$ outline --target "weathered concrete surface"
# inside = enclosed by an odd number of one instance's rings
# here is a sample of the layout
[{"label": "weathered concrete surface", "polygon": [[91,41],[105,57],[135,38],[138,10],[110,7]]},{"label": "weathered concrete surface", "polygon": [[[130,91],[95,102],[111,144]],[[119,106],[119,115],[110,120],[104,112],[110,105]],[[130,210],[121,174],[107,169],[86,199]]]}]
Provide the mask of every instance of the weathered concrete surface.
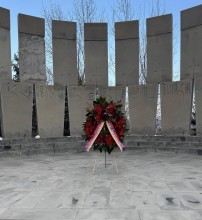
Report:
[{"label": "weathered concrete surface", "polygon": [[74,22],[60,21],[53,20],[52,23],[53,48],[53,69],[54,85],[71,86],[77,86],[78,84],[77,58],[76,36],[76,23]]},{"label": "weathered concrete surface", "polygon": [[7,139],[12,138],[24,138],[31,137],[32,125],[32,115],[33,93],[33,85],[28,83],[19,83],[9,82],[5,82],[0,84],[1,107],[1,125],[2,133],[3,137]]},{"label": "weathered concrete surface", "polygon": [[99,98],[99,96],[106,97],[108,101],[113,101],[118,102],[116,101],[121,101],[122,107],[122,111],[125,111],[125,106],[126,94],[126,90],[125,86],[106,86],[108,87],[103,86],[99,86],[97,92]]},{"label": "weathered concrete surface", "polygon": [[116,22],[115,25],[115,66],[116,80],[116,84],[117,86],[138,85],[139,83],[139,22],[137,21],[128,21],[126,22]]},{"label": "weathered concrete surface", "polygon": [[11,30],[10,29],[10,11],[8,9],[0,7],[0,27],[7,29]]},{"label": "weathered concrete surface", "polygon": [[18,27],[18,31],[21,33],[25,33],[38,36],[44,37],[45,35],[44,19],[42,18],[32,16],[23,14],[18,14],[18,22],[19,26]]},{"label": "weathered concrete surface", "polygon": [[107,168],[104,168],[104,155],[99,153],[97,159],[95,174],[91,175],[93,166],[92,161],[96,156],[94,152],[78,154],[63,154],[52,156],[40,156],[17,159],[9,158],[1,158],[0,165],[1,174],[0,179],[0,219],[24,219],[29,220],[44,219],[95,220],[93,219],[106,220],[112,219],[131,220],[168,220],[172,219],[181,220],[202,220],[202,187],[201,183],[202,179],[201,164],[201,156],[166,153],[127,152],[123,153],[116,151],[114,154],[118,165],[119,175],[117,175],[113,159],[113,154],[107,157]]},{"label": "weathered concrete surface", "polygon": [[182,11],[181,12],[181,78],[182,80],[186,79],[190,79],[200,77],[202,77],[202,23],[202,5],[201,5]]},{"label": "weathered concrete surface", "polygon": [[195,80],[195,101],[196,117],[196,122],[197,120],[196,127],[196,131],[198,136],[202,136],[202,78],[198,78],[196,79]]},{"label": "weathered concrete surface", "polygon": [[0,52],[1,50],[0,57],[0,80],[11,80],[11,51],[10,32],[10,11],[6,9],[0,7]]},{"label": "weathered concrete surface", "polygon": [[189,135],[190,133],[191,113],[192,105],[193,85],[192,80],[182,80],[180,81],[163,83],[162,82],[160,86],[161,98],[161,105],[162,127],[162,134],[165,135]]},{"label": "weathered concrete surface", "polygon": [[166,15],[150,18],[147,19],[147,83],[151,84],[155,83],[164,82],[168,82],[172,81],[172,16],[173,15],[170,14]]},{"label": "weathered concrete surface", "polygon": [[60,86],[42,85],[37,85],[35,86],[36,98],[37,117],[38,123],[38,127],[39,135],[42,137],[59,137],[63,136],[64,126],[64,120],[65,98],[65,87]]},{"label": "weathered concrete surface", "polygon": [[156,84],[146,84],[148,85],[133,86],[129,86],[128,89],[129,104],[130,130],[130,134],[133,135],[141,135],[155,135],[156,119],[157,104],[158,92],[158,85]]},{"label": "weathered concrete surface", "polygon": [[68,102],[69,115],[70,129],[70,135],[73,136],[81,136],[83,133],[83,127],[82,125],[83,123],[86,119],[86,107],[94,105],[93,104],[93,102],[96,98],[96,87],[94,86],[89,86],[81,87],[83,86],[78,86],[72,87],[74,86],[69,86],[68,88],[67,86]]},{"label": "weathered concrete surface", "polygon": [[85,64],[85,85],[103,85],[107,86],[108,84],[108,43],[107,41],[108,37],[107,27],[107,23],[85,23],[84,26],[84,42]]},{"label": "weathered concrete surface", "polygon": [[35,82],[45,83],[46,81],[45,57],[45,43],[44,39],[45,33],[45,23],[44,19],[21,14],[19,14],[18,17],[18,22],[19,44],[19,61],[20,77],[20,81]]}]

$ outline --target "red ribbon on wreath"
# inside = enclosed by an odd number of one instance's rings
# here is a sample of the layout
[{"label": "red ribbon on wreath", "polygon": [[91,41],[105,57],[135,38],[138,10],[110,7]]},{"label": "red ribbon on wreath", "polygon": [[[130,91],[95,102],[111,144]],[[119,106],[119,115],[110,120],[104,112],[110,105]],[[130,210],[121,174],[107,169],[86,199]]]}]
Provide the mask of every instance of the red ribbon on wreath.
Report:
[{"label": "red ribbon on wreath", "polygon": [[116,145],[119,147],[120,151],[125,151],[125,147],[121,141],[123,141],[125,132],[127,131],[126,126],[126,118],[124,114],[121,110],[122,106],[120,102],[116,102],[116,103],[112,101],[108,102],[105,97],[99,97],[93,103],[94,108],[90,107],[87,108],[86,120],[83,125],[83,129],[85,133],[84,137],[87,142],[85,146],[85,151],[90,151],[93,145],[95,150],[99,150],[101,153],[104,148],[110,154]]},{"label": "red ribbon on wreath", "polygon": [[101,121],[96,128],[94,132],[93,137],[89,140],[85,146],[86,151],[90,151],[90,150],[92,147],[96,139],[100,133],[105,123],[106,123],[108,129],[111,135],[118,146],[121,152],[124,151],[125,151],[125,147],[121,142],[119,139],[114,127],[112,123],[107,121],[106,122],[102,121]]}]

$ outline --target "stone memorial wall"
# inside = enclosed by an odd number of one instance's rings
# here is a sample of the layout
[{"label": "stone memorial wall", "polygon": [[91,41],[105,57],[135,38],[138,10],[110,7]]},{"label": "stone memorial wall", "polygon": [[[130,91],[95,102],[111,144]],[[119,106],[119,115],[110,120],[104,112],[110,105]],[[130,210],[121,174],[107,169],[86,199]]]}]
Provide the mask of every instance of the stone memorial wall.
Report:
[{"label": "stone memorial wall", "polygon": [[119,22],[115,23],[115,63],[116,85],[119,86],[138,85],[139,83],[139,21],[128,21],[126,22]]},{"label": "stone memorial wall", "polygon": [[59,21],[53,20],[55,21],[52,21],[53,53],[53,67],[54,85],[71,86],[77,86],[78,84],[77,58],[76,34],[76,23],[74,22]]},{"label": "stone memorial wall", "polygon": [[201,78],[197,78],[195,81],[195,101],[196,117],[196,128],[197,136],[202,136],[202,76]]},{"label": "stone memorial wall", "polygon": [[85,63],[85,85],[97,85],[95,86],[103,85],[107,86],[108,84],[108,40],[107,23],[85,23],[84,26],[84,41]]},{"label": "stone memorial wall", "polygon": [[65,87],[60,86],[42,85],[36,85],[35,89],[36,99],[37,116],[38,122],[38,130],[40,137],[59,137],[63,136],[64,126],[64,122],[65,100]]},{"label": "stone memorial wall", "polygon": [[166,15],[150,18],[147,19],[147,83],[152,84],[150,83],[168,82],[172,81],[172,27],[172,16],[173,15],[170,14]]},{"label": "stone memorial wall", "polygon": [[32,127],[32,115],[33,93],[33,85],[29,83],[2,82],[0,84],[1,110],[1,126],[2,136],[7,139],[18,138],[27,138],[31,137]]},{"label": "stone memorial wall", "polygon": [[120,101],[122,105],[122,111],[125,112],[125,108],[126,92],[126,88],[123,86],[111,86],[107,87],[103,86],[99,86],[97,92],[99,98],[99,96],[106,97],[109,102],[111,100],[116,102],[119,101]]},{"label": "stone memorial wall", "polygon": [[185,10],[181,12],[181,80],[197,78],[198,77],[202,77],[202,5],[201,5]]},{"label": "stone memorial wall", "polygon": [[18,17],[19,53],[20,83],[11,82],[11,72],[10,11],[0,7],[0,83],[1,111],[0,115],[2,136],[7,139],[14,138],[24,138],[31,137],[32,127],[33,83],[35,87],[38,129],[40,137],[61,137],[64,133],[65,101],[65,92],[67,87],[70,132],[70,136],[82,136],[82,125],[85,119],[86,107],[93,104],[96,97],[103,96],[110,100],[119,101],[123,104],[122,111],[125,111],[126,95],[126,88],[128,87],[130,135],[155,135],[155,130],[158,90],[158,82],[160,85],[162,135],[176,135],[185,136],[190,135],[190,130],[193,90],[193,79],[195,83],[196,128],[198,136],[202,136],[202,99],[201,95],[202,73],[202,5],[181,11],[181,81],[172,82],[172,35],[173,23],[171,14],[149,18],[147,20],[147,74],[146,85],[139,85],[139,55],[140,51],[139,22],[135,21],[119,22],[115,23],[115,86],[108,86],[108,34],[107,23],[84,23],[84,51],[85,59],[83,64],[85,71],[85,86],[78,86],[76,22],[52,21],[53,50],[53,71],[54,85],[46,86],[45,43],[44,39],[45,33],[45,21],[41,18],[20,14]]},{"label": "stone memorial wall", "polygon": [[161,105],[162,127],[162,134],[165,135],[175,135],[173,136],[182,135],[189,135],[190,133],[191,117],[192,101],[193,89],[193,84],[192,80],[184,80],[182,81],[161,83],[160,87],[161,97]]},{"label": "stone memorial wall", "polygon": [[84,86],[86,87],[81,86],[77,86],[75,87],[71,86],[67,88],[68,100],[69,113],[70,131],[70,135],[73,136],[81,136],[83,132],[82,125],[86,118],[86,107],[91,106],[93,106],[93,102],[96,98],[96,87],[94,86]]},{"label": "stone memorial wall", "polygon": [[146,85],[128,86],[129,107],[130,129],[130,134],[133,135],[153,135],[155,134],[156,122],[157,100],[158,96],[158,85],[156,84],[148,84]]},{"label": "stone memorial wall", "polygon": [[19,62],[20,76],[20,80],[21,82],[26,81],[26,82],[45,83],[46,81],[45,57],[45,43],[44,39],[45,33],[45,23],[44,19],[36,17],[26,15],[22,14],[18,14],[18,30],[19,34],[18,38],[19,44]]},{"label": "stone memorial wall", "polygon": [[6,9],[0,7],[0,80],[11,80],[11,52],[10,35],[10,11]]}]

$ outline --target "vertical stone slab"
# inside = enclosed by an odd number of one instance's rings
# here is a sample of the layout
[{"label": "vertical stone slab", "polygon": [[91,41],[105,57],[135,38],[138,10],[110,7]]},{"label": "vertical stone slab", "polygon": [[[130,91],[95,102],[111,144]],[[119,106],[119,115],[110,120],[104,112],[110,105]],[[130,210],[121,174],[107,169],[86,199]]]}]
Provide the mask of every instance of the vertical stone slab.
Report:
[{"label": "vertical stone slab", "polygon": [[202,5],[201,5],[182,11],[181,12],[181,80],[190,79],[200,77],[202,77]]},{"label": "vertical stone slab", "polygon": [[84,36],[85,68],[85,85],[103,85],[107,86],[108,84],[108,47],[107,36],[108,36],[107,29],[107,23],[85,23],[84,26]]},{"label": "vertical stone slab", "polygon": [[81,136],[83,133],[83,125],[82,125],[86,118],[86,107],[90,106],[89,105],[93,106],[93,101],[95,100],[96,94],[96,87],[94,86],[86,86],[84,87],[80,86],[72,87],[74,86],[70,86],[67,88],[68,98],[69,113],[70,131],[70,136]]},{"label": "vertical stone slab", "polygon": [[139,83],[139,21],[129,21],[125,22],[119,22],[115,23],[115,65],[116,81],[116,85],[119,86],[138,85]]},{"label": "vertical stone slab", "polygon": [[20,81],[34,82],[41,83],[45,83],[46,81],[45,57],[45,43],[44,39],[45,33],[45,23],[44,19],[36,17],[26,15],[22,14],[18,14],[18,23],[19,45],[19,59],[20,77]]},{"label": "vertical stone slab", "polygon": [[129,105],[130,130],[130,134],[133,135],[155,135],[156,117],[157,106],[158,92],[158,84],[147,84],[149,85],[130,86],[128,87]]},{"label": "vertical stone slab", "polygon": [[159,17],[148,18],[146,22],[147,24],[147,82],[148,84],[152,84],[162,82],[168,82],[172,81],[172,16],[173,15],[169,14],[168,15],[158,16]]},{"label": "vertical stone slab", "polygon": [[201,78],[197,78],[195,81],[195,100],[196,116],[196,128],[197,136],[202,136],[202,76]]},{"label": "vertical stone slab", "polygon": [[125,111],[125,104],[126,92],[126,88],[121,86],[109,86],[111,87],[105,86],[99,86],[98,89],[97,94],[98,92],[98,98],[99,96],[106,97],[109,102],[111,100],[116,102],[118,101],[121,101],[122,107],[122,111]]},{"label": "vertical stone slab", "polygon": [[11,53],[10,34],[10,11],[6,9],[0,7],[0,52],[0,81],[5,80],[11,80]]},{"label": "vertical stone slab", "polygon": [[192,80],[181,80],[183,81],[169,82],[161,83],[160,87],[161,97],[161,106],[162,128],[162,134],[165,135],[189,135],[190,133],[190,129],[191,113],[192,105],[193,85]]},{"label": "vertical stone slab", "polygon": [[33,85],[29,83],[2,82],[4,83],[0,83],[1,108],[1,124],[2,134],[5,139],[18,138],[24,138],[31,137],[32,127],[32,115],[33,93]]},{"label": "vertical stone slab", "polygon": [[76,36],[76,23],[74,22],[60,21],[53,20],[52,22],[53,54],[53,67],[54,85],[70,86],[77,86],[78,84],[77,58]]},{"label": "vertical stone slab", "polygon": [[60,86],[42,85],[36,85],[35,92],[36,90],[36,103],[37,111],[38,127],[39,135],[42,137],[59,137],[63,136],[64,126],[64,122],[65,100],[65,87]]}]

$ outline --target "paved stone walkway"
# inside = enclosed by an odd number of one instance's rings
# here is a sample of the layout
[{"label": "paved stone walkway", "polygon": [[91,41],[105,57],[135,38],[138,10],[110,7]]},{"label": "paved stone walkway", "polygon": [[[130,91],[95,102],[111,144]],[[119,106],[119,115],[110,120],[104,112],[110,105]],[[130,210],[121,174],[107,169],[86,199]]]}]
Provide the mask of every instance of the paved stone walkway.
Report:
[{"label": "paved stone walkway", "polygon": [[42,155],[30,157],[18,158],[1,158],[0,163],[0,219],[43,219],[51,220],[55,219],[66,220],[168,220],[202,220],[202,156],[186,154],[176,154],[167,152],[155,153],[128,151],[130,152],[120,153],[116,152],[119,174],[117,175],[112,155],[107,157],[107,168],[104,168],[104,154],[98,154],[95,174],[91,175],[93,166],[92,159],[96,157],[96,153],[90,153],[51,155]]}]

